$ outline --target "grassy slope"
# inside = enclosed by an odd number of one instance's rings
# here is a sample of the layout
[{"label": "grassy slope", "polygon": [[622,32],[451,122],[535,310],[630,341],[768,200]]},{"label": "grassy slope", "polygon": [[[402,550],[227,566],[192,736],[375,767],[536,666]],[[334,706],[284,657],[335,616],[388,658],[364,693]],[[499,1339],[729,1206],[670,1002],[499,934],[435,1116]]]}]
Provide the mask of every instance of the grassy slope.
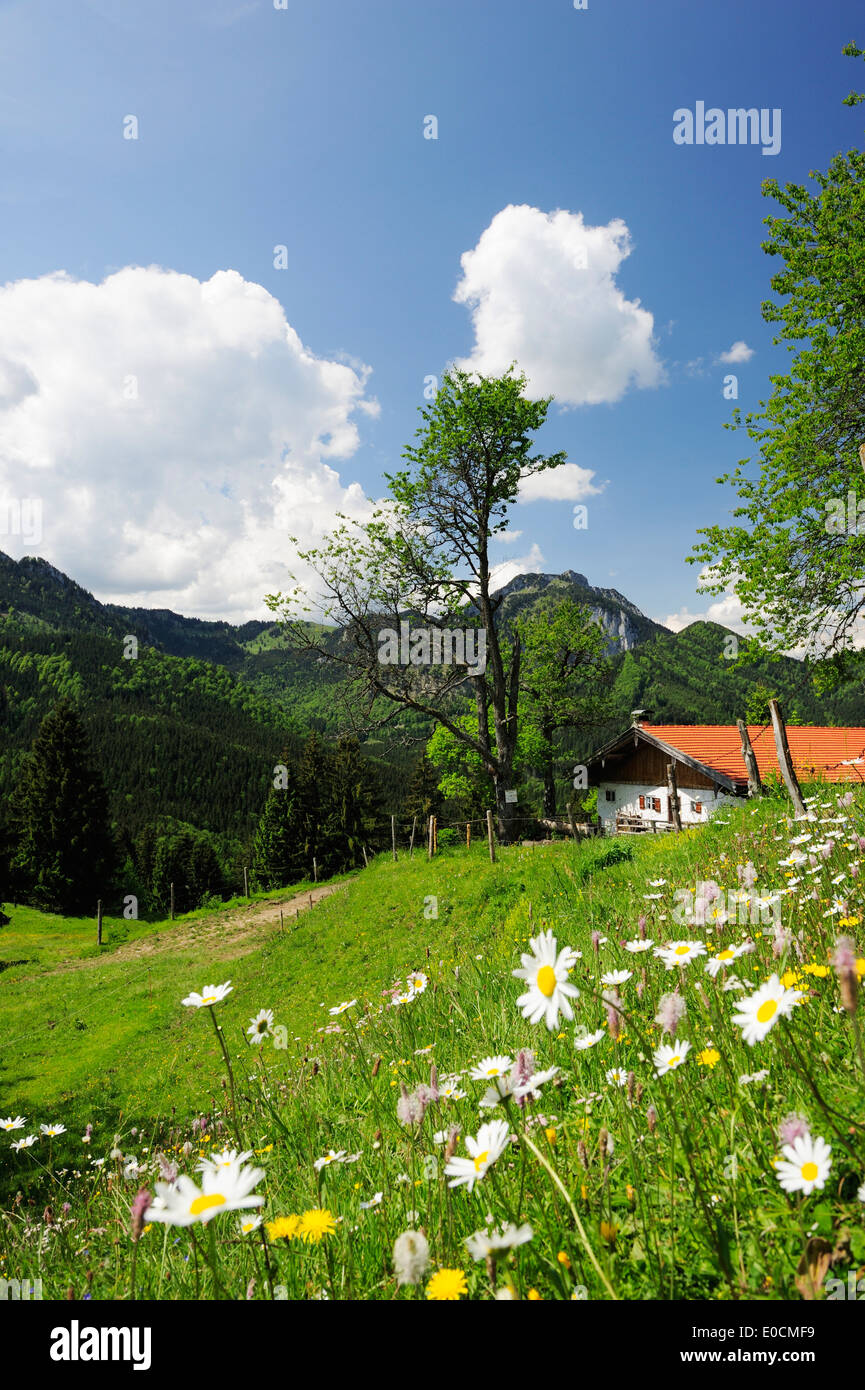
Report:
[{"label": "grassy slope", "polygon": [[[525,938],[529,910],[535,923],[549,919],[585,950],[593,926],[609,929],[612,915],[634,921],[645,876],[656,872],[696,875],[710,839],[725,832],[709,830],[699,836],[630,841],[627,848],[639,862],[601,866],[624,843],[552,844],[547,848],[499,850],[496,865],[490,865],[485,844],[447,851],[430,864],[423,853],[394,862],[383,855],[339,893],[300,917],[296,930],[271,928],[263,947],[238,958],[231,947],[204,954],[193,946],[131,960],[114,956],[118,947],[129,940],[169,929],[168,924],[135,924],[106,918],[102,958],[95,960],[94,924],[16,908],[0,939],[0,1009],[6,1041],[0,1066],[0,1114],[18,1111],[46,1123],[61,1115],[71,1135],[70,1154],[78,1151],[78,1134],[87,1121],[112,1128],[120,1111],[127,1123],[141,1123],[176,1108],[180,1114],[205,1106],[220,1073],[216,1039],[180,1001],[191,990],[231,978],[236,989],[222,1016],[241,1056],[243,1028],[257,1008],[270,1007],[292,1037],[308,1041],[328,1019],[323,1007],[354,996],[378,998],[382,989],[414,967],[446,972],[455,962],[471,967],[476,953],[513,952],[515,940]],[[424,917],[431,897],[437,898],[438,918]],[[178,919],[177,928],[204,913]],[[9,1161],[4,1151],[0,1176]]]}]

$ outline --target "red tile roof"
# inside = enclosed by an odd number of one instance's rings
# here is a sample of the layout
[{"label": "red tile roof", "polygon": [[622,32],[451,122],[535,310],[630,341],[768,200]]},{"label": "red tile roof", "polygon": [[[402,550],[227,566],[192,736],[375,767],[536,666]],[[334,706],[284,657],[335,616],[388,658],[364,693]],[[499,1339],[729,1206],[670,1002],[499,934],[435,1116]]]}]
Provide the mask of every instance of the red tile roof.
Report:
[{"label": "red tile roof", "polygon": [[[787,736],[794,767],[801,781],[825,780],[832,782],[865,781],[865,727],[787,726]],[[723,773],[742,786],[747,785],[747,775],[741,752],[741,740],[736,726],[694,725],[657,725],[641,722],[640,726],[649,734],[707,766]],[[765,726],[747,726],[762,779],[769,780],[780,775],[772,724]],[[841,764],[860,757],[863,761],[857,766]]]}]

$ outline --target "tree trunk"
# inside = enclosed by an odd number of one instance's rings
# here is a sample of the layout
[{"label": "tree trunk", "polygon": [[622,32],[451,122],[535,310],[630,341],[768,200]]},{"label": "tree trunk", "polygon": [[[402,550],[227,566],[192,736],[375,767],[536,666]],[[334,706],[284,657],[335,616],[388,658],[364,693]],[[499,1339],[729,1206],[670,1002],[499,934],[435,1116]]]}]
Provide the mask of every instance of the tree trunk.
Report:
[{"label": "tree trunk", "polygon": [[776,749],[781,772],[797,817],[805,817],[807,813],[790,755],[785,725],[777,699],[769,699],[769,709],[775,736]]},{"label": "tree trunk", "polygon": [[737,722],[737,727],[740,735],[743,760],[748,773],[748,792],[750,797],[762,795],[764,790],[757,763],[746,725],[740,718]]},{"label": "tree trunk", "polygon": [[677,832],[682,830],[677,780],[674,762],[667,765],[667,777],[670,813],[670,819]]},{"label": "tree trunk", "polygon": [[517,808],[516,804],[505,800],[505,790],[511,787],[512,775],[509,769],[506,776],[497,775],[494,782],[496,802],[496,817],[500,842],[504,844],[512,844],[516,831],[516,820]]}]

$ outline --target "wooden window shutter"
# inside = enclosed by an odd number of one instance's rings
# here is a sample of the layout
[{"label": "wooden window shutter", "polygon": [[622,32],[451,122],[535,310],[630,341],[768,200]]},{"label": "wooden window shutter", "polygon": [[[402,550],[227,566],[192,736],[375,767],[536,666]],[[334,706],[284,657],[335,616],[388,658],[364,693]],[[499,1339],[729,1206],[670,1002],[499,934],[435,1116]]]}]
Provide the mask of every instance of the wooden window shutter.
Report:
[{"label": "wooden window shutter", "polygon": [[645,809],[645,804],[646,800],[645,795],[639,795],[639,807],[641,810]]}]

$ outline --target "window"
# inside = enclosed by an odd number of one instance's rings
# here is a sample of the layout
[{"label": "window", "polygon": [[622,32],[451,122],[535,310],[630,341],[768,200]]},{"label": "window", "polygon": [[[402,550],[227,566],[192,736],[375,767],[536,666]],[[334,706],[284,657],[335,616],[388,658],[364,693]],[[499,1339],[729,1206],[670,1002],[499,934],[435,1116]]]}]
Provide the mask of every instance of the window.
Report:
[{"label": "window", "polygon": [[661,801],[659,797],[653,797],[652,800],[652,806],[653,810],[660,813],[661,809]]},{"label": "window", "polygon": [[616,798],[615,790],[606,789],[605,794],[605,798],[607,802],[615,802]]}]

